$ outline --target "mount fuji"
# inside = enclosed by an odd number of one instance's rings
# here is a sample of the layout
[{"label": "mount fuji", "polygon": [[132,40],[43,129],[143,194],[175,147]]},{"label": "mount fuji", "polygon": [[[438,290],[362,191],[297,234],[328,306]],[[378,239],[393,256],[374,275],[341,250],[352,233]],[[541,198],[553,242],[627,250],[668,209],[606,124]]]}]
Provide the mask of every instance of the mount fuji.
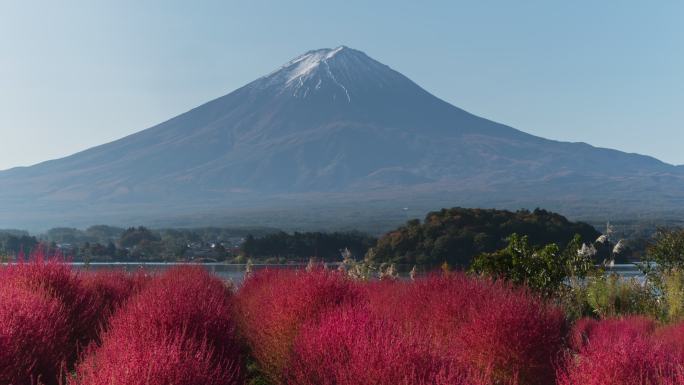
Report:
[{"label": "mount fuji", "polygon": [[343,47],[310,51],[294,59],[277,70],[226,95],[136,134],[57,160],[0,172],[0,226],[40,227],[102,223],[197,223],[228,218],[240,223],[280,225],[305,222],[308,218],[330,223],[345,217],[352,221],[370,221],[386,212],[398,213],[406,206],[421,212],[446,206],[480,206],[505,208],[544,207],[580,218],[671,213],[684,207],[684,169],[646,156],[541,138],[471,114],[436,97],[396,71],[357,50]]}]

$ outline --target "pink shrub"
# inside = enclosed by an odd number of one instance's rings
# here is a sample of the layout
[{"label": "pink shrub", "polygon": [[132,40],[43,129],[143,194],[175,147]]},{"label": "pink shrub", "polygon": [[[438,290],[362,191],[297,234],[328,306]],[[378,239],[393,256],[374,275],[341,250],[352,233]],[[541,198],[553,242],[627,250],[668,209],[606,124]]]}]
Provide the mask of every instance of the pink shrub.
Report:
[{"label": "pink shrub", "polygon": [[261,369],[273,382],[280,383],[285,368],[289,365],[293,341],[304,323],[311,320],[316,320],[324,313],[338,306],[350,303],[355,303],[363,299],[363,293],[356,283],[350,280],[342,273],[320,269],[309,272],[289,270],[265,270],[257,271],[244,282],[238,293],[238,314],[240,329]]},{"label": "pink shrub", "polygon": [[288,375],[288,383],[319,384],[466,384],[470,385],[515,384],[555,384],[554,364],[563,347],[567,328],[563,312],[525,290],[512,287],[504,283],[470,277],[462,274],[453,274],[448,276],[433,276],[413,282],[401,281],[372,282],[362,286],[367,300],[357,300],[357,305],[327,312],[322,319],[315,318],[307,322],[295,340]]},{"label": "pink shrub", "polygon": [[654,336],[657,341],[667,346],[672,352],[678,356],[680,360],[684,363],[684,323],[677,323],[679,324],[670,325],[657,329]]},{"label": "pink shrub", "polygon": [[[681,383],[683,362],[671,349],[654,335],[656,326],[654,321],[639,316],[625,319],[610,319],[596,322],[585,335],[586,339],[577,351],[568,354],[558,374],[558,385],[589,385],[610,384],[615,385],[670,384]],[[578,327],[585,327],[582,323]]]},{"label": "pink shrub", "polygon": [[125,307],[118,312],[110,321],[110,327],[117,330],[118,335],[129,334],[135,337],[143,333],[165,335],[182,330],[187,337],[200,339],[204,337],[219,350],[232,354],[237,348],[236,325],[233,314],[234,296],[230,289],[220,280],[198,265],[171,269],[149,282],[141,293],[128,301]]},{"label": "pink shrub", "polygon": [[141,292],[128,300],[110,319],[109,328],[102,337],[102,345],[98,348],[92,348],[77,368],[74,384],[136,384],[145,378],[145,384],[241,384],[241,352],[236,335],[236,327],[233,317],[233,294],[224,283],[200,267],[184,267],[170,270],[149,282]]},{"label": "pink shrub", "polygon": [[417,306],[423,307],[426,303],[418,299],[417,288],[418,283],[395,280],[380,280],[367,282],[362,287],[368,300],[368,308],[373,312],[380,315],[392,316],[398,321],[409,322],[416,322],[421,316],[419,308],[414,308]]},{"label": "pink shrub", "polygon": [[684,384],[684,322],[680,322],[680,323],[660,328],[656,330],[654,337],[653,337],[657,344],[660,344],[664,350],[666,350],[672,362],[673,369],[672,379],[670,383],[675,384]]},{"label": "pink shrub", "polygon": [[70,333],[68,321],[61,302],[41,290],[32,291],[8,281],[0,281],[0,384],[25,385],[40,383],[48,385],[57,384],[59,375],[67,358],[72,353],[67,338]]},{"label": "pink shrub", "polygon": [[[562,348],[566,331],[565,317],[560,310],[547,304],[526,290],[514,288],[504,283],[470,277],[462,274],[452,274],[448,276],[432,276],[412,283],[402,282],[375,284],[369,289],[370,307],[375,312],[394,319],[397,326],[410,334],[424,330],[431,343],[431,349],[440,354],[448,355],[465,371],[473,384],[553,384],[555,379],[554,361]],[[379,286],[380,291],[373,290]]]},{"label": "pink shrub", "polygon": [[456,369],[449,357],[438,353],[433,349],[427,337],[417,330],[412,333],[403,333],[392,320],[372,314],[364,305],[342,307],[330,312],[317,321],[311,321],[304,325],[294,344],[291,363],[286,372],[286,383],[296,385],[423,385],[441,384],[448,385],[469,384],[464,373]]},{"label": "pink shrub", "polygon": [[569,347],[574,350],[577,351],[581,349],[585,346],[599,321],[595,319],[591,318],[581,318],[575,322],[571,329],[568,341]]},{"label": "pink shrub", "polygon": [[85,334],[81,337],[83,341],[92,341],[99,342],[99,335],[101,331],[106,328],[109,318],[114,312],[119,307],[134,294],[140,291],[150,279],[148,276],[141,273],[129,274],[122,271],[112,270],[107,270],[103,271],[89,272],[80,275],[82,290],[84,290],[91,304],[91,310],[86,314],[82,314],[81,318],[82,329]]},{"label": "pink shrub", "polygon": [[69,265],[56,258],[48,258],[40,251],[28,261],[20,261],[19,263],[6,266],[1,273],[4,280],[11,281],[15,284],[32,291],[45,291],[62,302],[70,308],[76,306],[83,301],[83,295],[78,277]]},{"label": "pink shrub", "polygon": [[0,278],[26,290],[55,298],[60,302],[70,327],[67,336],[67,345],[71,350],[67,362],[69,367],[73,364],[80,348],[86,346],[90,341],[91,336],[95,334],[97,330],[92,330],[92,320],[96,318],[98,309],[94,305],[94,299],[89,296],[82,286],[78,275],[72,270],[70,266],[55,258],[48,258],[44,253],[43,249],[38,249],[29,261],[23,261],[17,264],[6,266],[0,273]]},{"label": "pink shrub", "polygon": [[493,384],[553,384],[555,377],[554,363],[563,346],[566,329],[565,316],[559,309],[547,306],[540,300],[523,290],[514,290],[506,286],[491,285],[492,296],[479,303],[466,322],[455,333],[455,348],[460,363],[465,365],[469,371],[486,374]]},{"label": "pink shrub", "polygon": [[75,378],[70,380],[69,384],[98,385],[169,385],[219,385],[242,384],[236,363],[219,356],[204,339],[189,338],[181,333],[164,335],[146,335],[142,333],[135,338],[114,336],[108,336],[101,348],[92,351],[78,367]]},{"label": "pink shrub", "polygon": [[486,299],[493,295],[491,288],[496,285],[491,282],[473,278],[462,274],[452,274],[448,276],[434,275],[420,279],[414,282],[394,281],[371,283],[367,289],[371,309],[376,312],[396,319],[400,325],[408,330],[414,330],[418,328],[426,328],[435,347],[443,347],[448,350],[454,338],[454,331],[460,328]]}]

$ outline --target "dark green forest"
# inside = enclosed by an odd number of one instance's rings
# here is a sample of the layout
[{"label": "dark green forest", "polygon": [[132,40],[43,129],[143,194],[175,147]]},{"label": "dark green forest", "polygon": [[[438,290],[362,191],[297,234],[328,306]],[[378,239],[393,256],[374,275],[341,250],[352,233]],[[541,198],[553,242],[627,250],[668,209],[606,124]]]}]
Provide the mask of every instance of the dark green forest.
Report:
[{"label": "dark green forest", "polygon": [[358,232],[337,232],[331,233],[313,232],[301,233],[297,232],[290,234],[283,232],[279,232],[261,237],[248,236],[241,246],[241,250],[247,257],[287,260],[307,258],[311,257],[325,261],[340,261],[341,250],[348,249],[354,256],[362,256],[376,243],[377,239],[371,236]]},{"label": "dark green forest", "polygon": [[571,222],[561,215],[544,210],[538,209],[533,211],[521,210],[514,212],[504,210],[484,209],[469,209],[456,207],[429,213],[423,221],[413,220],[380,238],[370,254],[375,261],[389,261],[400,264],[415,265],[436,265],[445,262],[456,267],[468,267],[473,257],[482,253],[492,252],[504,248],[507,243],[507,238],[513,234],[526,235],[531,244],[537,246],[555,243],[562,248],[578,234],[584,241],[593,242],[600,234],[593,226],[580,222]]}]

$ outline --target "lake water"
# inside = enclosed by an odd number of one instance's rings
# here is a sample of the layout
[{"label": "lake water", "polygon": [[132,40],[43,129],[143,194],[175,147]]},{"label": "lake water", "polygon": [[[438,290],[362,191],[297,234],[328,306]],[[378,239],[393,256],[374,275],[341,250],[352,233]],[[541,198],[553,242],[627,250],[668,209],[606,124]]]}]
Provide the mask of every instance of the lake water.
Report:
[{"label": "lake water", "polygon": [[627,278],[643,278],[643,274],[635,264],[615,264],[613,267],[606,270],[608,272],[612,272],[616,273],[621,276]]},{"label": "lake water", "polygon": [[[71,263],[71,265],[78,269],[89,270],[104,270],[117,269],[131,272],[138,271],[156,272],[165,270],[175,266],[188,265],[181,263],[139,263],[133,262],[111,263],[102,263],[94,262],[89,264],[79,263]],[[207,263],[197,264],[205,268],[223,279],[230,280],[236,284],[241,283],[245,276],[246,264]],[[639,278],[644,276],[635,264],[617,264],[607,271],[616,273],[625,278]],[[304,269],[307,264],[255,264],[251,266],[254,270],[261,269]],[[331,268],[337,268],[336,264],[330,264]],[[399,269],[408,272],[411,268],[405,269]]]}]

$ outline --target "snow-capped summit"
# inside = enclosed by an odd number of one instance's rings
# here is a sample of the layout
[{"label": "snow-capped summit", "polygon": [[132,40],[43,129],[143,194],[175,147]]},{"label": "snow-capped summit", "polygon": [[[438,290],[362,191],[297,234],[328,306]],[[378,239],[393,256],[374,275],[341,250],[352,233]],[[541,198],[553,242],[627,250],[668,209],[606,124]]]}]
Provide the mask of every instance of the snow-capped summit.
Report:
[{"label": "snow-capped summit", "polygon": [[310,51],[290,61],[281,67],[281,69],[274,72],[280,76],[285,76],[288,84],[302,79],[310,74],[322,65],[328,65],[327,61],[343,50],[350,51],[350,49],[343,46],[341,46],[334,49],[322,49]]},{"label": "snow-capped summit", "polygon": [[345,46],[340,46],[332,49],[328,48],[308,51],[286,63],[279,69],[253,83],[253,87],[260,89],[271,89],[276,88],[297,98],[306,98],[315,93],[322,94],[335,100],[339,98],[349,103],[352,101],[354,90],[359,92],[361,88],[386,85],[403,77],[388,67],[372,59],[362,52]]}]

